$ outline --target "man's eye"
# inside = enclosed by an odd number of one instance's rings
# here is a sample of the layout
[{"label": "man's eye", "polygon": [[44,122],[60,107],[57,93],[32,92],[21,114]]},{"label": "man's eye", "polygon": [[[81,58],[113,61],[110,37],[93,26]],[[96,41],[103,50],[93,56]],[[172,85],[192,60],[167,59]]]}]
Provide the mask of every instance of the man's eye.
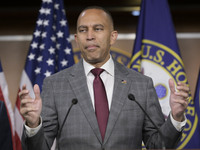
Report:
[{"label": "man's eye", "polygon": [[102,31],[104,29],[100,28],[97,28],[94,30],[98,31]]},{"label": "man's eye", "polygon": [[86,29],[80,29],[79,32],[86,32]]}]

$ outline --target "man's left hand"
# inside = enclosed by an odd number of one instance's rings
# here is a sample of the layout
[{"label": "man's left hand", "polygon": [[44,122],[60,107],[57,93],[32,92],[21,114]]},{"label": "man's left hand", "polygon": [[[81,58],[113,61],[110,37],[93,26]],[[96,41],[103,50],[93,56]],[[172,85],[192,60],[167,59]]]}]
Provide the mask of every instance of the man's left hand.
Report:
[{"label": "man's left hand", "polygon": [[175,89],[175,84],[173,80],[171,79],[169,79],[169,85],[171,93],[170,94],[170,104],[172,116],[175,120],[180,122],[184,121],[184,114],[189,102],[189,87],[184,83],[178,82],[177,84],[177,88],[176,86],[177,92]]}]

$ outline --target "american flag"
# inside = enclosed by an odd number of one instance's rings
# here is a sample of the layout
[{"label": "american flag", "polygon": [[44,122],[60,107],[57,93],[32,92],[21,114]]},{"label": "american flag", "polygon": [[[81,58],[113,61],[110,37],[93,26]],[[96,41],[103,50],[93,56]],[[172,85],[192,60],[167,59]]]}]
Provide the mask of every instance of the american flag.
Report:
[{"label": "american flag", "polygon": [[[5,148],[11,150],[11,149],[15,150],[15,139],[14,141],[15,134],[14,129],[15,131],[14,120],[14,115],[11,102],[9,99],[8,92],[8,87],[3,70],[1,64],[1,60],[0,63],[0,101],[3,101],[4,105],[5,104],[7,112],[7,116],[2,116],[1,112],[0,115],[1,115],[0,117],[3,118],[8,117],[9,122],[11,130],[11,137],[9,137],[9,133],[0,133],[1,134],[0,136],[4,135],[4,136],[0,138],[2,141],[2,138],[6,138],[2,144],[0,140],[0,149],[4,149]],[[0,127],[2,130],[2,126],[7,126],[5,121],[3,124],[1,122]],[[12,143],[14,145],[9,145]],[[9,131],[4,131],[7,132]],[[3,115],[5,115],[4,113]]]},{"label": "american flag", "polygon": [[[29,89],[31,97],[34,97],[33,87],[37,83],[42,91],[42,86],[44,78],[49,76],[59,71],[69,67],[73,65],[74,61],[72,47],[70,41],[70,36],[68,28],[68,24],[65,13],[63,1],[61,0],[42,0],[42,3],[38,18],[36,22],[36,26],[30,46],[26,61],[25,67],[22,73],[20,85],[20,90],[25,83],[28,90]],[[17,132],[20,139],[22,134],[22,129],[23,119],[19,112],[20,105],[20,101],[17,97],[15,112],[16,123],[18,127],[18,131]]]},{"label": "american flag", "polygon": [[36,23],[36,28],[33,34],[33,39],[30,45],[30,48],[26,62],[25,70],[32,83],[33,84],[38,83],[41,89],[41,86],[44,78],[49,76],[52,74],[70,66],[74,64],[72,48],[70,41],[69,33],[64,9],[62,0],[43,0],[42,6],[39,12],[39,17]]}]

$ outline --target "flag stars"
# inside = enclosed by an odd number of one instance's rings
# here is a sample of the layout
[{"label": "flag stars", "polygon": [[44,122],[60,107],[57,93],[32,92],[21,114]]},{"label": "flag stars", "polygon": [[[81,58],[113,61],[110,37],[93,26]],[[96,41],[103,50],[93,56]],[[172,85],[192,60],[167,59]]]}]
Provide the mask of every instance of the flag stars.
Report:
[{"label": "flag stars", "polygon": [[31,44],[32,49],[36,49],[38,47],[38,43],[34,42]]},{"label": "flag stars", "polygon": [[56,50],[57,48],[59,51],[61,44],[58,44],[57,42],[56,46]]},{"label": "flag stars", "polygon": [[70,43],[71,42],[71,38],[69,37],[65,39]]},{"label": "flag stars", "polygon": [[51,47],[48,49],[48,50],[50,54],[55,54],[55,48]]},{"label": "flag stars", "polygon": [[36,22],[38,26],[44,25],[42,26],[48,26],[49,24],[49,20],[42,20],[40,19]]},{"label": "flag stars", "polygon": [[46,49],[45,48],[45,44],[41,44],[39,48],[42,50]]},{"label": "flag stars", "polygon": [[57,19],[57,15],[55,13],[54,15],[54,19],[56,20]]},{"label": "flag stars", "polygon": [[54,8],[58,10],[59,8],[59,4],[55,4],[54,7]]},{"label": "flag stars", "polygon": [[46,77],[50,76],[51,74],[52,73],[47,70],[44,74]]},{"label": "flag stars", "polygon": [[46,9],[45,12],[46,15],[49,15],[51,10],[52,9]]},{"label": "flag stars", "polygon": [[43,58],[43,56],[39,56],[37,59],[38,62],[42,62]]},{"label": "flag stars", "polygon": [[38,11],[42,14],[46,13],[45,12],[45,9],[43,8],[42,8]]},{"label": "flag stars", "polygon": [[65,10],[63,8],[62,10],[63,14],[65,14]]},{"label": "flag stars", "polygon": [[56,42],[56,37],[55,36],[51,36],[51,40],[54,42]]},{"label": "flag stars", "polygon": [[68,62],[68,60],[67,62],[64,58],[61,62],[62,67],[63,67],[67,66]]},{"label": "flag stars", "polygon": [[63,19],[60,21],[61,26],[66,26],[67,21]]},{"label": "flag stars", "polygon": [[28,57],[30,61],[35,59],[35,54],[31,53],[30,53]]},{"label": "flag stars", "polygon": [[43,24],[43,20],[40,19],[36,22],[38,26],[39,26]]},{"label": "flag stars", "polygon": [[41,32],[41,31],[36,30],[34,33],[35,37],[39,37]]},{"label": "flag stars", "polygon": [[45,10],[45,8],[41,8],[39,11],[41,15],[42,14],[49,15],[51,10],[51,9],[46,8]]},{"label": "flag stars", "polygon": [[48,26],[49,24],[49,20],[44,20],[43,24],[44,26]]},{"label": "flag stars", "polygon": [[71,49],[67,47],[66,48],[65,50],[64,50],[66,54],[70,54],[71,53]]},{"label": "flag stars", "polygon": [[45,2],[49,4],[50,3],[52,3],[52,0],[41,0],[44,2],[45,4]]},{"label": "flag stars", "polygon": [[42,34],[42,38],[46,38],[47,36],[47,32],[43,32]]},{"label": "flag stars", "polygon": [[56,30],[56,26],[54,24],[52,27],[54,31]]},{"label": "flag stars", "polygon": [[48,66],[49,66],[53,65],[51,66],[55,65],[53,64],[54,60],[49,58],[46,62],[47,62]]},{"label": "flag stars", "polygon": [[38,67],[34,70],[36,74],[40,74],[41,72],[41,68]]},{"label": "flag stars", "polygon": [[63,38],[63,32],[61,32],[60,29],[57,33],[57,37],[59,38]]}]

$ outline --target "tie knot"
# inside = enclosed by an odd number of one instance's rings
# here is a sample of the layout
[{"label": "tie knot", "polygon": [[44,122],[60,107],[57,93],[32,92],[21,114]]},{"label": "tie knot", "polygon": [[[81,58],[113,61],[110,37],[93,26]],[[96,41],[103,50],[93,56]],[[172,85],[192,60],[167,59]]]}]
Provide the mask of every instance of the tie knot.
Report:
[{"label": "tie knot", "polygon": [[92,74],[96,77],[100,75],[104,70],[104,69],[99,68],[95,68],[91,70]]}]

